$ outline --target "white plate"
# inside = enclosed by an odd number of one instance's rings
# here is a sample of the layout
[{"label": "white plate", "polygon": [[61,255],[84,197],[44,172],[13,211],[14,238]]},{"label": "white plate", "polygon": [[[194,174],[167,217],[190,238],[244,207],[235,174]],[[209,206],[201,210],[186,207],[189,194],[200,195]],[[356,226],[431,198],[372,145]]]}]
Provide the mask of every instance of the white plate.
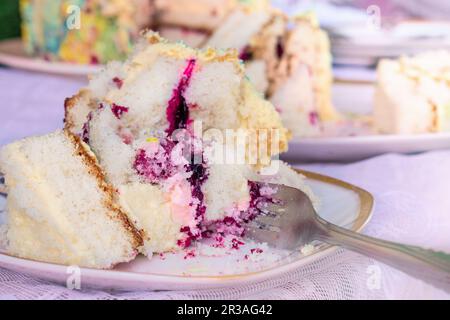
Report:
[{"label": "white plate", "polygon": [[[120,265],[112,270],[105,270],[81,269],[81,287],[88,287],[129,290],[137,289],[154,290],[189,290],[205,288],[231,287],[239,285],[247,285],[266,280],[280,277],[332,253],[337,248],[317,244],[313,252],[306,256],[297,251],[283,251],[267,250],[260,256],[261,260],[248,260],[244,258],[245,252],[254,246],[247,244],[238,250],[234,250],[231,254],[212,256],[207,252],[200,254],[193,258],[184,259],[185,254],[173,254],[165,255],[165,261],[158,256],[151,260],[141,257],[130,263]],[[368,192],[338,180],[312,173],[305,173],[311,186],[321,201],[320,215],[331,222],[359,232],[366,225],[370,218],[373,206],[373,198]],[[29,274],[40,278],[65,284],[68,277],[68,268],[64,266],[38,262],[17,258],[0,253],[0,267]]]},{"label": "white plate", "polygon": [[290,142],[289,146],[289,150],[282,158],[288,161],[292,161],[311,162],[315,161],[326,162],[345,162],[361,160],[382,154],[389,153],[398,153],[411,154],[423,152],[450,148],[450,133],[435,133],[431,134],[409,135],[381,135],[367,136],[345,137],[296,139]]},{"label": "white plate", "polygon": [[[450,148],[450,132],[445,133],[434,133],[411,135],[375,135],[369,134],[357,136],[352,136],[309,138],[295,138],[290,142],[288,152],[281,157],[285,160],[299,162],[311,162],[315,161],[324,162],[347,162],[360,160],[387,153],[398,153],[411,154],[435,150]],[[335,83],[333,90],[333,102],[337,109],[344,113],[368,115],[372,112],[373,107],[374,85],[369,83],[347,83]]]},{"label": "white plate", "polygon": [[380,58],[395,58],[402,55],[411,55],[426,51],[435,50],[450,50],[450,23],[443,21],[426,22],[420,21],[405,21],[389,30],[379,30],[359,24],[355,25],[347,24],[331,30],[331,38],[334,64],[375,66]]},{"label": "white plate", "polygon": [[98,72],[102,66],[92,65],[86,65],[70,63],[56,62],[52,62],[41,59],[28,56],[24,51],[22,43],[20,39],[13,39],[11,40],[5,40],[0,42],[0,64],[15,68],[45,73],[58,74],[76,76],[86,76]]}]

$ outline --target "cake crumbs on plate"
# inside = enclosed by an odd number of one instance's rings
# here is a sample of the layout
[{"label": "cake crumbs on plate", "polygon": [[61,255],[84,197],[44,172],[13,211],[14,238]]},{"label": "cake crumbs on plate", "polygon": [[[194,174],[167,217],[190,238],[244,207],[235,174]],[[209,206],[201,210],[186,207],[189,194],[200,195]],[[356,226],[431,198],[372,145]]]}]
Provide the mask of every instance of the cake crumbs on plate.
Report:
[{"label": "cake crumbs on plate", "polygon": [[306,244],[308,245],[303,246],[300,250],[302,254],[306,256],[306,255],[310,255],[315,251],[315,247],[311,244]]}]

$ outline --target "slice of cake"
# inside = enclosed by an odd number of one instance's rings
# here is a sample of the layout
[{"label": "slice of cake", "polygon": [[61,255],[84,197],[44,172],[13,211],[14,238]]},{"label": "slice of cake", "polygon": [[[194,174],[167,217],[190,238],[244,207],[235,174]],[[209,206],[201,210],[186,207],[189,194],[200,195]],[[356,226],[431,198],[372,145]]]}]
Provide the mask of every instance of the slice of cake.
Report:
[{"label": "slice of cake", "polygon": [[321,135],[327,122],[336,121],[339,117],[332,104],[331,90],[333,81],[331,63],[330,45],[327,34],[321,29],[315,17],[310,15],[304,15],[291,20],[292,28],[287,31],[277,50],[280,62],[274,67],[269,75],[270,84],[269,95],[272,102],[279,111],[284,124],[298,137]]},{"label": "slice of cake", "polygon": [[274,182],[287,181],[311,194],[302,177],[284,164],[270,159],[286,149],[289,136],[273,106],[256,91],[245,76],[245,71],[236,51],[195,50],[180,44],[169,43],[154,33],[148,32],[131,57],[124,64],[114,63],[92,79],[89,86],[76,96],[66,101],[66,128],[79,135],[92,149],[106,173],[107,180],[115,186],[118,200],[138,229],[143,230],[144,246],[141,251],[146,254],[186,248],[195,241],[219,235],[244,236],[244,223],[259,215],[258,203],[267,196],[251,181],[269,178]]},{"label": "slice of cake", "polygon": [[107,1],[97,0],[80,0],[76,1],[64,0],[20,0],[20,4],[22,19],[22,36],[26,51],[30,54],[52,60],[60,60],[85,64],[92,64],[105,63],[111,60],[124,59],[131,50],[133,44],[142,29],[148,27],[152,24],[153,10],[152,1],[146,0],[111,0]]},{"label": "slice of cake", "polygon": [[403,57],[397,60],[380,60],[377,71],[377,81],[374,109],[375,128],[381,133],[390,134],[413,134],[446,131],[450,131],[450,53],[445,51],[421,53],[414,57]]},{"label": "slice of cake", "polygon": [[259,91],[265,92],[281,115],[284,125],[296,136],[319,136],[323,131],[323,123],[336,120],[338,116],[331,102],[331,92],[332,80],[330,46],[327,34],[320,28],[314,16],[310,15],[305,15],[294,18],[289,18],[283,13],[270,7],[266,1],[250,3],[235,10],[215,32],[206,44],[218,48],[235,48],[239,50],[241,59],[247,64],[247,74]]},{"label": "slice of cake", "polygon": [[97,163],[95,157],[80,139],[67,131],[59,131],[45,136],[28,138],[3,147],[0,152],[0,171],[4,174],[7,190],[6,227],[6,246],[9,254],[23,258],[60,264],[94,268],[111,268],[116,264],[134,259],[142,242],[140,234],[129,221],[126,215],[114,200],[115,192],[104,180],[104,175]]}]

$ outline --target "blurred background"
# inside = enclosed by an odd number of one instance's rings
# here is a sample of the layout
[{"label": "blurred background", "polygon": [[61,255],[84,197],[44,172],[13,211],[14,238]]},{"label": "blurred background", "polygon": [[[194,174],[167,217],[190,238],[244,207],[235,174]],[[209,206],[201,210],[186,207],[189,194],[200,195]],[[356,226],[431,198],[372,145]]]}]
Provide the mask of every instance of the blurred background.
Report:
[{"label": "blurred background", "polygon": [[[334,63],[338,65],[368,66],[373,67],[381,57],[396,57],[402,54],[414,54],[421,51],[439,48],[450,49],[450,24],[446,22],[450,16],[450,1],[432,0],[293,0],[272,0],[273,4],[294,14],[312,11],[316,14],[322,27],[326,29],[330,34],[334,59]],[[0,0],[0,39],[13,38],[20,36],[19,0]]]},{"label": "blurred background", "polygon": [[[374,5],[379,7],[382,15],[382,20],[385,24],[412,18],[419,19],[435,19],[433,20],[448,19],[450,16],[450,1],[436,0],[273,0],[273,3],[281,7],[296,5],[299,10],[315,10],[319,16],[323,26],[327,27],[340,23],[360,21],[366,18],[366,12],[367,8]],[[0,0],[0,39],[16,37],[20,35],[20,27],[19,0]],[[332,12],[337,8],[341,10]]]}]

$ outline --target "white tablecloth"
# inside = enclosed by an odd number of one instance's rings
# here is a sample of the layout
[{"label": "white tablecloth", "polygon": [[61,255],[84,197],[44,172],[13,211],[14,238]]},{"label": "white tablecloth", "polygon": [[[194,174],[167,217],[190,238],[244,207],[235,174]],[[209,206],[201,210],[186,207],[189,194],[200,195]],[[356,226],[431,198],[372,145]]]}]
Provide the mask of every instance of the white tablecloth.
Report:
[{"label": "white tablecloth", "polygon": [[[357,254],[342,249],[330,256],[290,275],[286,278],[247,287],[193,292],[132,292],[124,293],[87,290],[74,291],[17,273],[0,268],[0,298],[46,299],[135,298],[169,298],[284,299],[381,299],[385,298],[404,299],[412,298],[425,299],[450,299],[450,295],[391,268]],[[370,191],[376,197],[376,209],[372,220],[364,232],[375,237],[433,248],[450,252],[450,151],[440,151],[413,156],[385,155],[353,164],[317,164],[301,166],[306,169],[326,174],[351,182]],[[73,94],[85,84],[84,80],[31,73],[0,68],[0,146],[28,135],[43,134],[62,127],[63,99]]]}]

